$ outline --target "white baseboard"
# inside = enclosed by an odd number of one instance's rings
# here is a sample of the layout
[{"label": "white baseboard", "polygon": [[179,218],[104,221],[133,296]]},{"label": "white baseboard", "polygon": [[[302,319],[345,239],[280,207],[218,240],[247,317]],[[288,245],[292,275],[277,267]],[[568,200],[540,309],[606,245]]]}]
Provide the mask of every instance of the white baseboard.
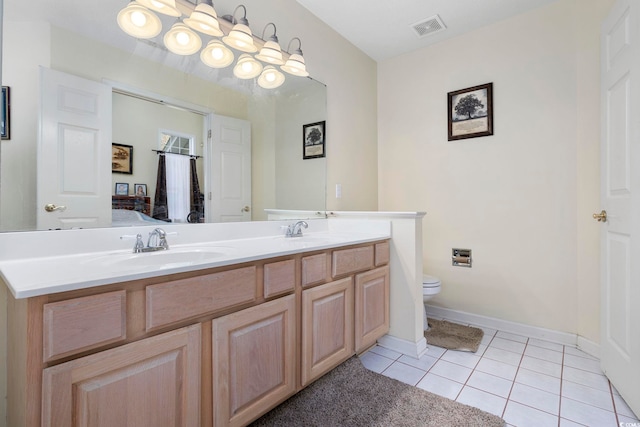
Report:
[{"label": "white baseboard", "polygon": [[424,355],[427,351],[427,343],[424,337],[415,343],[410,341],[392,336],[387,334],[378,339],[378,345],[386,348],[409,356],[418,359]]},{"label": "white baseboard", "polygon": [[577,336],[577,348],[594,357],[600,359],[600,345],[581,336]]},{"label": "white baseboard", "polygon": [[576,334],[567,333],[500,319],[439,307],[427,305],[427,316],[437,319],[445,319],[458,323],[471,324],[475,326],[485,327],[515,334],[575,347],[594,357],[599,358],[600,350],[600,345]]}]

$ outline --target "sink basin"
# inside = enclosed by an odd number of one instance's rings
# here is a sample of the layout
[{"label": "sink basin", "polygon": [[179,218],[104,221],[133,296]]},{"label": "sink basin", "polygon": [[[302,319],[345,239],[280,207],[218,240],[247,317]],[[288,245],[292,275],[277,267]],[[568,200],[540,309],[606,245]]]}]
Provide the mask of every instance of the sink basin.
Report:
[{"label": "sink basin", "polygon": [[195,265],[227,256],[229,252],[228,248],[218,247],[191,247],[187,248],[174,248],[164,251],[141,253],[114,253],[90,259],[85,262],[88,264],[93,264],[97,266],[111,266],[124,269],[153,267],[160,270],[164,269]]}]

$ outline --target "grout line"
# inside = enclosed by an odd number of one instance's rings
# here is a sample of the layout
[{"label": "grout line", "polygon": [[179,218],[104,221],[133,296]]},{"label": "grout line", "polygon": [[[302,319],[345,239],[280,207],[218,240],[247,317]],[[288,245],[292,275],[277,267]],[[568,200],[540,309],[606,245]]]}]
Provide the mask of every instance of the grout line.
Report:
[{"label": "grout line", "polygon": [[511,396],[512,391],[515,385],[517,376],[519,371],[529,342],[529,338],[527,336],[527,341],[525,342],[525,346],[521,355],[520,360],[515,373],[508,395],[506,399],[505,407],[503,410],[501,418],[505,419],[504,418],[508,404],[511,400],[510,398]]},{"label": "grout line", "polygon": [[565,348],[563,344],[562,359],[560,377],[559,401],[558,404],[558,427],[560,427],[561,419],[561,411],[563,399],[562,393],[564,372]]},{"label": "grout line", "polygon": [[622,424],[619,419],[618,413],[616,408],[616,404],[613,392],[613,388],[610,380],[608,380],[609,390],[611,396],[613,407],[613,411],[616,418],[616,425],[620,426]]}]

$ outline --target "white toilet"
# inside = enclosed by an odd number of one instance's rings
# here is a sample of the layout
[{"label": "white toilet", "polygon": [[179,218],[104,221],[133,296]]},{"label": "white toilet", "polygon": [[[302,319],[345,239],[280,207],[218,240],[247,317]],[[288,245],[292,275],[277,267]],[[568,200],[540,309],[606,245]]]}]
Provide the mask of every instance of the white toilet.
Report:
[{"label": "white toilet", "polygon": [[423,312],[423,328],[425,331],[429,329],[426,313],[426,305],[427,301],[434,297],[440,292],[441,288],[441,283],[439,279],[435,277],[424,274],[423,277],[422,294],[423,292],[423,301],[425,305]]}]

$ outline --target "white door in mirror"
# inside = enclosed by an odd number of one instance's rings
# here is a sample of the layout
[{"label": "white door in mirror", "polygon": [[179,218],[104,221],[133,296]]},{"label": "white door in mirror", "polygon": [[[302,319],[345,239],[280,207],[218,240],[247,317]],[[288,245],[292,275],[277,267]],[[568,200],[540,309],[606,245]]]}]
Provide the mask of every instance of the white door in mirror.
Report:
[{"label": "white door in mirror", "polygon": [[37,209],[37,226],[38,230],[100,227],[111,226],[111,130],[112,102],[111,87],[97,82],[42,67],[40,71],[41,88],[40,127],[38,146],[37,206],[45,207]]},{"label": "white door in mirror", "polygon": [[245,120],[211,114],[210,119],[212,130],[212,136],[208,142],[210,146],[211,160],[207,166],[211,171],[205,175],[210,177],[209,187],[212,195],[212,200],[205,212],[207,222],[228,222],[251,221],[251,123]]}]

